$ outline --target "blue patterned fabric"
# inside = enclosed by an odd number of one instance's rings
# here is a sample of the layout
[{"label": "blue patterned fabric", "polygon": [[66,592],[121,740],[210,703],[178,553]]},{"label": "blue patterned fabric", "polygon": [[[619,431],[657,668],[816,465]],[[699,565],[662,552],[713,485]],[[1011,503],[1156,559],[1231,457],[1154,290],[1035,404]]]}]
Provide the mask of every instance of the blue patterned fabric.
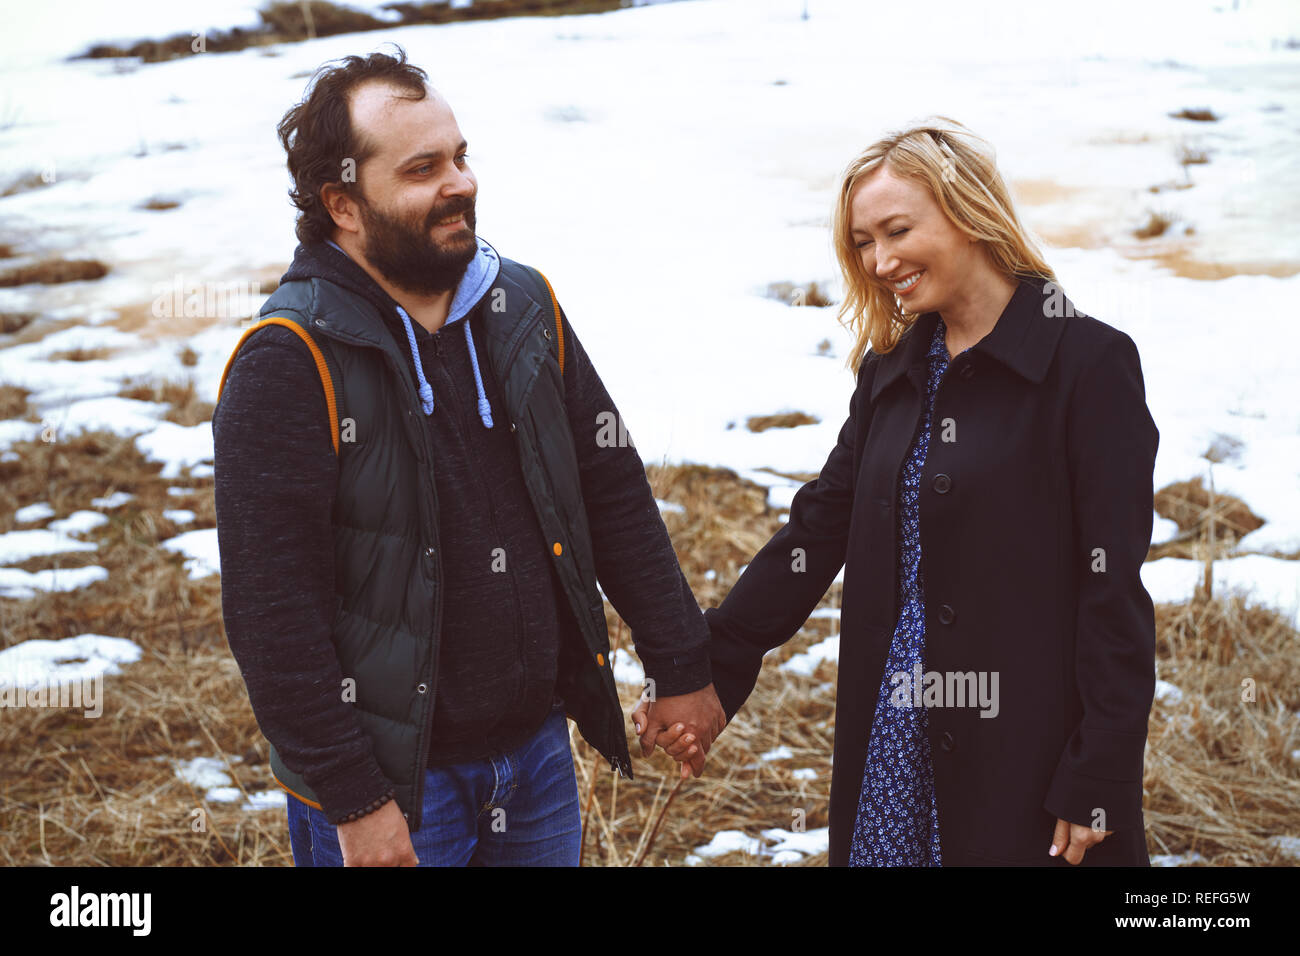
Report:
[{"label": "blue patterned fabric", "polygon": [[939,830],[928,729],[928,715],[925,707],[896,706],[890,702],[900,683],[893,676],[901,671],[911,676],[918,661],[924,674],[925,611],[923,582],[920,574],[919,485],[928,450],[935,396],[939,382],[949,364],[945,340],[946,326],[940,317],[927,354],[928,370],[925,408],[899,480],[898,587],[899,616],[878,694],[850,853],[850,866],[942,866]]}]

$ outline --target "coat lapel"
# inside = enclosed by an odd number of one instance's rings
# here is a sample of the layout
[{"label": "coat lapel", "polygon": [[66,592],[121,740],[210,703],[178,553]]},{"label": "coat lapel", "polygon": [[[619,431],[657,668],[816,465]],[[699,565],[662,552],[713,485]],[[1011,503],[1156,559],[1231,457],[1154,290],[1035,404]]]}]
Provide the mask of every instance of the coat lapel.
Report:
[{"label": "coat lapel", "polygon": [[[1035,277],[1022,276],[1012,297],[992,330],[971,349],[1000,363],[1033,384],[1042,383],[1052,360],[1067,316],[1078,314],[1057,284]],[[923,389],[926,351],[939,318],[939,312],[927,312],[919,316],[903,334],[895,348],[881,357],[873,382],[871,394],[872,404],[896,380],[913,369],[917,374],[908,375],[914,386]]]}]

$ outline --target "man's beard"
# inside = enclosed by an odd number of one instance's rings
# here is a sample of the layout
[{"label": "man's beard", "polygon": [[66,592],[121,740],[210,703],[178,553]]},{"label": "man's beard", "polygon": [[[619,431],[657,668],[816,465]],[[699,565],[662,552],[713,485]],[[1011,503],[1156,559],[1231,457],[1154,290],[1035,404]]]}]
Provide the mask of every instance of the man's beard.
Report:
[{"label": "man's beard", "polygon": [[[476,254],[474,199],[457,200],[431,212],[420,227],[413,227],[401,219],[390,217],[372,206],[362,197],[359,201],[360,213],[366,232],[362,251],[369,263],[394,286],[411,293],[425,295],[436,294],[456,288]],[[467,229],[458,230],[453,241],[445,245],[438,244],[430,234],[435,222],[464,211]]]}]

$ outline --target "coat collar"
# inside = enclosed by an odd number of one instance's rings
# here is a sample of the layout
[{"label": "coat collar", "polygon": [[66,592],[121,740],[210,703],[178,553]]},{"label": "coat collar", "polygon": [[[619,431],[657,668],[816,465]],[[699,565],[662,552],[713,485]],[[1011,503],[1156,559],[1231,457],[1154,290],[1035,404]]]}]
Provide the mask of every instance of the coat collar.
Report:
[{"label": "coat collar", "polygon": [[[992,330],[968,351],[983,354],[999,362],[1035,385],[1042,382],[1053,358],[1066,316],[1077,314],[1057,284],[1035,276],[1019,276],[1017,288]],[[871,392],[871,401],[911,368],[924,366],[929,345],[940,317],[938,312],[927,312],[919,316],[903,334],[895,348],[880,357]]]}]

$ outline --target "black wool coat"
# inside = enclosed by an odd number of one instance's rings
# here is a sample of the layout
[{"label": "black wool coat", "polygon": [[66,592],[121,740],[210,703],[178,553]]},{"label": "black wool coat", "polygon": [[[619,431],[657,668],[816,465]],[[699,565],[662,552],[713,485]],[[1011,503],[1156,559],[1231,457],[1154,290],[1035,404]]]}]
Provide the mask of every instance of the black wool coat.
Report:
[{"label": "black wool coat", "polygon": [[[1129,335],[1077,311],[1055,283],[1019,276],[1017,289],[990,334],[952,360],[937,388],[929,447],[920,482],[919,512],[927,674],[936,671],[951,690],[975,688],[965,681],[997,673],[997,709],[949,694],[926,706],[943,865],[1070,865],[1047,855],[1058,818],[1115,832],[1087,852],[1082,865],[1149,865],[1143,828],[1143,758],[1155,677],[1153,604],[1140,579],[1153,524],[1153,471],[1159,434],[1147,407],[1138,351]],[[924,410],[927,350],[940,314],[922,313],[888,354],[867,353],[837,442],[819,475],[796,493],[788,521],[756,555],[720,607],[707,610],[715,688],[730,720],[753,689],[764,653],[796,634],[843,566],[844,574],[830,815],[830,866],[847,865],[878,694],[898,615],[898,480]]]}]

